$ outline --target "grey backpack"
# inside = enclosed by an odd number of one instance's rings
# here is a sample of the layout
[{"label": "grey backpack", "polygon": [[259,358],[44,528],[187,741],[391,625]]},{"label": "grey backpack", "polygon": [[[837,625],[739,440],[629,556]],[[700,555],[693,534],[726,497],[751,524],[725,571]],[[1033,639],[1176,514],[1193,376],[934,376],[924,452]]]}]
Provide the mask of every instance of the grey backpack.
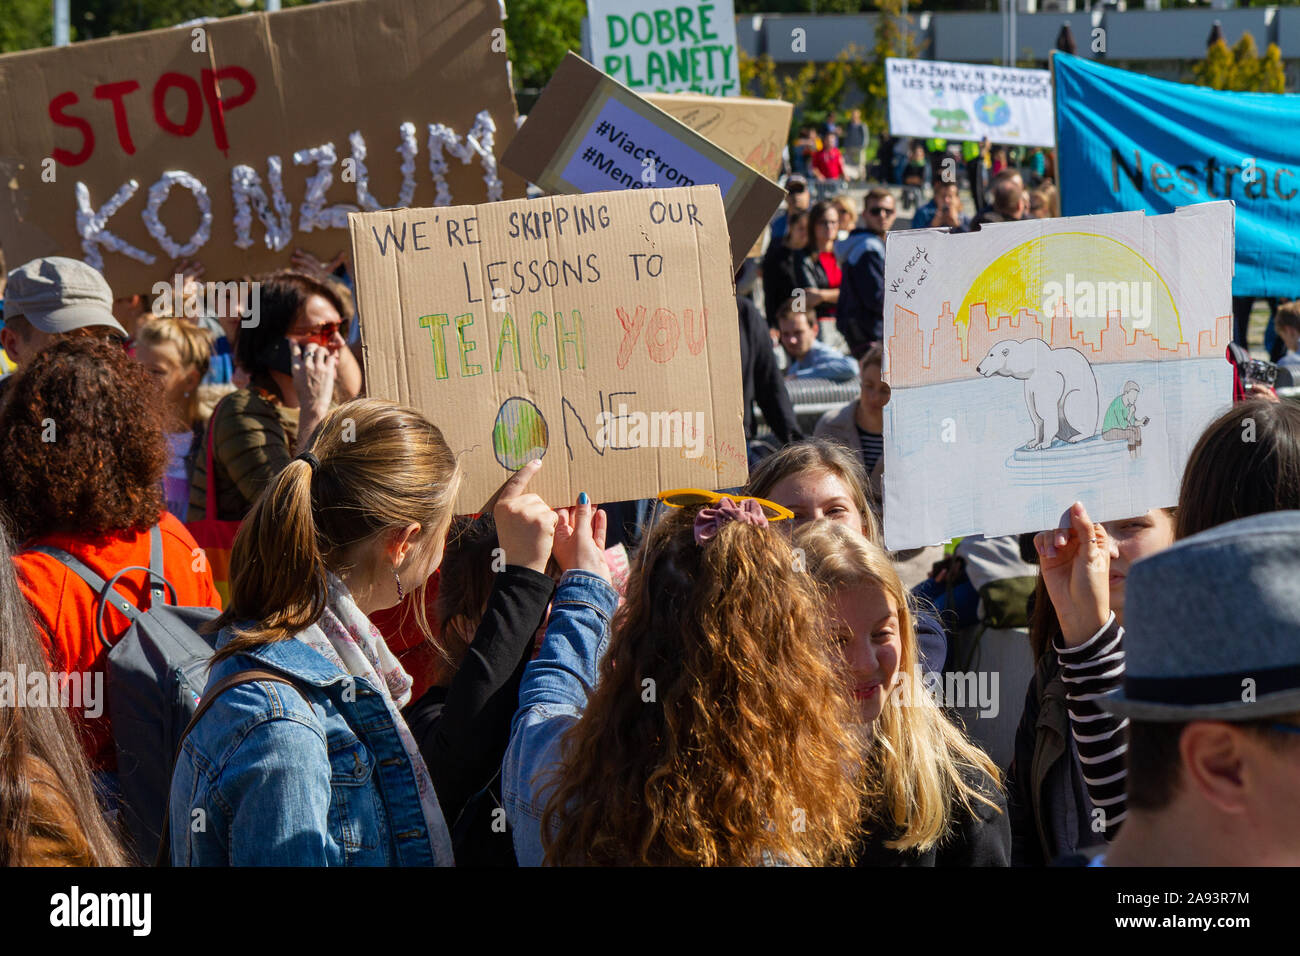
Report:
[{"label": "grey backpack", "polygon": [[[82,579],[98,597],[95,615],[97,636],[107,649],[106,674],[108,709],[116,751],[124,819],[138,860],[151,860],[157,852],[177,746],[206,686],[209,662],[215,651],[215,635],[201,635],[199,628],[220,614],[214,607],[177,607],[176,591],[164,573],[161,529],[155,524],[150,533],[150,567],[124,567],[106,582],[76,557],[60,549],[40,545],[29,549],[53,557]],[[131,570],[147,571],[151,598],[148,610],[139,608],[115,586],[120,576]],[[110,642],[104,630],[104,616],[109,600],[131,623],[119,639]]]}]

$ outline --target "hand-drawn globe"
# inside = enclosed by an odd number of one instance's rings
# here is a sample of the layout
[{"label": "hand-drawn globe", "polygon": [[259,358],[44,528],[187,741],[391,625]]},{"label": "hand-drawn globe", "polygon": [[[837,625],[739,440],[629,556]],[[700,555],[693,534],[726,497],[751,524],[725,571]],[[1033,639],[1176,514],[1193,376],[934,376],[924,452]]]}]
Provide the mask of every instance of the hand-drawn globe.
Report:
[{"label": "hand-drawn globe", "polygon": [[988,126],[995,127],[1003,125],[1010,120],[1011,113],[1008,104],[999,96],[995,94],[984,94],[976,100],[975,107],[982,121]]},{"label": "hand-drawn globe", "polygon": [[544,457],[548,444],[548,426],[539,408],[526,398],[513,397],[508,399],[501,405],[492,430],[493,449],[498,462],[507,470],[516,471],[532,460]]}]

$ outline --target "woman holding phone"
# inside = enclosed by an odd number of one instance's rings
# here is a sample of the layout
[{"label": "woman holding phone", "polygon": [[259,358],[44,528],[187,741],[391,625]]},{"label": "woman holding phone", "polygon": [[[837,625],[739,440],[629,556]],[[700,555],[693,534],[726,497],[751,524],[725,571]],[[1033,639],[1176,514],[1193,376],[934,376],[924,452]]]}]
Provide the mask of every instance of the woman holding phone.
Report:
[{"label": "woman holding phone", "polygon": [[284,271],[261,279],[258,291],[258,322],[240,329],[235,348],[236,364],[250,375],[250,384],[222,400],[212,415],[205,438],[211,448],[218,515],[205,514],[208,476],[206,447],[198,451],[190,491],[188,520],[215,519],[234,521],[244,519],[260,493],[303,447],[330,409],[341,367],[356,364],[346,345],[345,306],[334,287],[305,273]]}]

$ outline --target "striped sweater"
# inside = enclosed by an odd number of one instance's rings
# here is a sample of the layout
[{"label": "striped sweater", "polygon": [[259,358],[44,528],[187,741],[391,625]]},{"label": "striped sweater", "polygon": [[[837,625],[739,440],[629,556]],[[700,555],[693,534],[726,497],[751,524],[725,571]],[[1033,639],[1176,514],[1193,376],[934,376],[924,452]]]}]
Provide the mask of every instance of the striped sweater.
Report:
[{"label": "striped sweater", "polygon": [[1121,685],[1125,670],[1122,629],[1112,613],[1106,625],[1085,643],[1073,648],[1064,647],[1059,637],[1054,645],[1062,668],[1062,678],[1066,688],[1066,703],[1087,790],[1102,824],[1107,840],[1113,839],[1126,814],[1126,786],[1127,718],[1121,718],[1102,709],[1096,701]]}]

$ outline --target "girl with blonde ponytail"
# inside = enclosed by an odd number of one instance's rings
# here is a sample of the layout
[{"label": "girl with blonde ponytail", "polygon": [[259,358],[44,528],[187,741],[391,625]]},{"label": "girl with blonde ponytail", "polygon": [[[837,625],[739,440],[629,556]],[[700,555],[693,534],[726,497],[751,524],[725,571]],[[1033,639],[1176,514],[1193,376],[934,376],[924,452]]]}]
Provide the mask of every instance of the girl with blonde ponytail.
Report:
[{"label": "girl with blonde ponytail", "polygon": [[[320,423],[303,453],[278,474],[257,500],[233,545],[230,601],[212,626],[219,636],[207,691],[212,701],[185,739],[173,776],[169,819],[172,862],[179,865],[451,865],[451,838],[430,775],[402,715],[413,684],[367,617],[423,587],[441,559],[459,482],[457,464],[440,431],[414,410],[365,398],[338,407]],[[532,503],[529,541],[548,556],[554,515],[538,500]],[[278,677],[237,684],[213,695],[219,682],[254,668]],[[525,478],[506,483],[516,503],[536,497],[521,495]]]},{"label": "girl with blonde ponytail", "polygon": [[859,720],[868,737],[869,787],[856,854],[858,865],[911,866],[1008,866],[1010,861],[1010,828],[998,770],[989,757],[946,717],[934,695],[936,675],[921,675],[912,607],[888,555],[864,537],[828,520],[814,521],[797,530],[793,542],[824,605],[832,634],[839,642]]}]

